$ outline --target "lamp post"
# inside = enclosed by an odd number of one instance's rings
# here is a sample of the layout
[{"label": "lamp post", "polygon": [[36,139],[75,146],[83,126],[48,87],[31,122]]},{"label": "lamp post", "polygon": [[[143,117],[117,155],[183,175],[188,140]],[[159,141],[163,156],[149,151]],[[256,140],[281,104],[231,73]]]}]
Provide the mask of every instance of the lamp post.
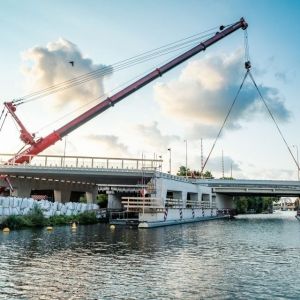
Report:
[{"label": "lamp post", "polygon": [[169,173],[171,176],[171,169],[172,171],[171,166],[171,148],[168,148],[169,154]]},{"label": "lamp post", "polygon": [[298,182],[299,180],[299,162],[298,149],[298,145],[292,145],[292,148],[293,146],[296,150],[297,165],[297,172]]},{"label": "lamp post", "polygon": [[186,167],[185,165],[186,169],[186,180],[188,176],[187,161],[187,140],[184,140],[185,144],[186,147],[184,148],[186,148],[185,151],[186,156],[185,163]]}]

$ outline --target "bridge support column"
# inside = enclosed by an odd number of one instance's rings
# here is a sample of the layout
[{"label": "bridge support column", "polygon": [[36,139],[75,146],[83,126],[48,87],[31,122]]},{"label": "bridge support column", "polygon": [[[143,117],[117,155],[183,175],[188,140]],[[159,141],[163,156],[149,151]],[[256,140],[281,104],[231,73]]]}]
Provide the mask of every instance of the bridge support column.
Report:
[{"label": "bridge support column", "polygon": [[221,209],[224,208],[229,208],[233,209],[234,208],[233,197],[231,196],[218,193],[216,193],[216,199],[217,207]]},{"label": "bridge support column", "polygon": [[85,193],[86,197],[87,203],[93,203],[93,193],[89,192],[87,192]]},{"label": "bridge support column", "polygon": [[108,191],[106,192],[108,195],[108,204],[107,208],[110,209],[120,209],[122,208],[121,197],[117,195],[116,195],[114,191]]},{"label": "bridge support column", "polygon": [[54,201],[57,202],[61,203],[62,202],[62,198],[61,191],[59,190],[54,190]]},{"label": "bridge support column", "polygon": [[19,197],[25,198],[29,198],[31,194],[31,185],[32,187],[31,181],[27,179],[28,180],[24,179],[26,180],[18,180],[18,186],[16,190],[15,190],[13,195]]},{"label": "bridge support column", "polygon": [[67,187],[63,187],[65,188],[62,188],[61,193],[61,201],[62,203],[69,202],[71,197],[71,188]]}]

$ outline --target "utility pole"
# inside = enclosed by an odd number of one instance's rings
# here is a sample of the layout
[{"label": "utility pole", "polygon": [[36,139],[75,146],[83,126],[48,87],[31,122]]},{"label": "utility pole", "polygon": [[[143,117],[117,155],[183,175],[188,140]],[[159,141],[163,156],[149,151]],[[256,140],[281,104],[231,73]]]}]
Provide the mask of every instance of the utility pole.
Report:
[{"label": "utility pole", "polygon": [[169,154],[169,173],[171,176],[171,169],[172,171],[171,164],[171,148],[168,148]]},{"label": "utility pole", "polygon": [[225,176],[224,175],[224,161],[223,148],[222,151],[222,178],[223,180]]},{"label": "utility pole", "polygon": [[201,171],[203,168],[204,163],[203,150],[203,140],[201,137]]},{"label": "utility pole", "polygon": [[292,148],[293,146],[296,150],[297,165],[297,172],[298,182],[299,180],[299,162],[298,149],[298,145],[292,145]]},{"label": "utility pole", "polygon": [[185,152],[186,156],[186,180],[188,176],[187,162],[187,140],[184,140],[186,148],[185,150],[186,154]]}]

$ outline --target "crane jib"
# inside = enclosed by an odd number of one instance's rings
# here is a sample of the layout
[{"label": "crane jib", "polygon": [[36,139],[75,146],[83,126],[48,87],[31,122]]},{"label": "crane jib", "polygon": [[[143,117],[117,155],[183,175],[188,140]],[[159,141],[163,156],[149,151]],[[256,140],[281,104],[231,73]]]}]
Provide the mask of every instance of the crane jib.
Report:
[{"label": "crane jib", "polygon": [[249,26],[242,17],[239,21],[230,26],[229,26],[218,32],[212,37],[200,43],[196,46],[177,57],[146,75],[115,94],[107,98],[103,101],[80,115],[46,137],[42,138],[25,150],[17,155],[17,156],[9,160],[9,162],[22,163],[29,161],[28,157],[36,155],[49,147],[68,134],[87,122],[128,96],[172,69],[195,55],[200,52],[205,50],[210,46],[237,30],[242,29],[244,30]]}]

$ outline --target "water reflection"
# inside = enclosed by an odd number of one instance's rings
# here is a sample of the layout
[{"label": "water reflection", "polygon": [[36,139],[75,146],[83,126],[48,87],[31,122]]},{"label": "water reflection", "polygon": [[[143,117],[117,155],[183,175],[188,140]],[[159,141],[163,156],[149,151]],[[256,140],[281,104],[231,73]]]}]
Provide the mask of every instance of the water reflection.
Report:
[{"label": "water reflection", "polygon": [[207,299],[278,299],[283,298],[300,299],[299,253],[300,245],[300,223],[292,216],[281,215],[274,219],[265,219],[251,218],[228,221],[214,221],[146,230],[141,230],[116,227],[115,231],[103,224],[92,226],[79,226],[75,231],[68,227],[55,227],[51,233],[45,230],[30,230],[14,231],[7,235],[0,233],[0,291],[0,299]]}]

